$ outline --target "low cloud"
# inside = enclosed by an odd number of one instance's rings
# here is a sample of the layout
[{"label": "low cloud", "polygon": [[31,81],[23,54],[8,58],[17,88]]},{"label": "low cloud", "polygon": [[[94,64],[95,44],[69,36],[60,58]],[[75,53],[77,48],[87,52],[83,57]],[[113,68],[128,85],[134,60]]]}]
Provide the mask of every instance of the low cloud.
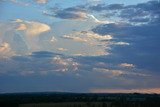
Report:
[{"label": "low cloud", "polygon": [[110,77],[123,76],[136,76],[145,77],[149,76],[149,75],[141,73],[138,73],[134,71],[129,71],[121,69],[116,70],[118,69],[114,69],[100,68],[93,68],[93,71],[99,72],[104,74],[106,77]]},{"label": "low cloud", "polygon": [[160,88],[145,88],[147,89],[143,88],[145,89],[141,88],[139,89],[91,89],[90,92],[97,93],[140,93],[153,94],[153,93],[160,94]]}]

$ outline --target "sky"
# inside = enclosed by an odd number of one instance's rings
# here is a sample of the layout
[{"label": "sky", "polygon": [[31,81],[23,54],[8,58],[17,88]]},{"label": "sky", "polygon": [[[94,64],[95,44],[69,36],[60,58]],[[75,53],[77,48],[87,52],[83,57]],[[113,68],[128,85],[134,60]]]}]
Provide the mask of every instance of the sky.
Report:
[{"label": "sky", "polygon": [[160,2],[157,0],[66,0],[1,0],[0,3],[0,93],[29,92],[65,92],[88,93],[132,93],[136,92],[141,93],[160,93],[160,47]]}]

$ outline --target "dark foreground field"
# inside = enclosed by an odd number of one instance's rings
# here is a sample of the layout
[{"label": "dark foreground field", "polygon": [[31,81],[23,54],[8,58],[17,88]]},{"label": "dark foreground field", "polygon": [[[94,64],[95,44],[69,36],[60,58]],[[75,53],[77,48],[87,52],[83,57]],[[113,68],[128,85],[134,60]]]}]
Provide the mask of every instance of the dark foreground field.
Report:
[{"label": "dark foreground field", "polygon": [[23,93],[5,94],[0,94],[0,107],[160,107],[160,95],[156,94],[136,94],[138,93],[130,94],[85,94],[67,93],[49,93],[45,92],[47,93]]}]

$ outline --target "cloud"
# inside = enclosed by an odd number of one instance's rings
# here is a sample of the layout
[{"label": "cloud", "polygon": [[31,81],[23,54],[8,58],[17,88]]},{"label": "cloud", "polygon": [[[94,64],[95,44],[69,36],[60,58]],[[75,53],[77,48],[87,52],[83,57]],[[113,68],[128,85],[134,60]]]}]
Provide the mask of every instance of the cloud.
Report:
[{"label": "cloud", "polygon": [[[103,35],[103,36],[92,32],[83,31],[79,32],[75,32],[71,34],[65,35],[61,38],[68,39],[70,41],[76,42],[76,44],[78,44],[78,43],[77,42],[82,43],[84,44],[79,44],[80,45],[90,49],[86,50],[81,50],[77,53],[74,53],[75,56],[80,55],[84,56],[88,55],[95,56],[106,55],[109,53],[105,50],[107,49],[107,44],[100,41],[102,40],[106,40],[108,41],[112,39],[112,36],[110,35]],[[92,48],[94,49],[98,49],[96,50],[91,50]]]},{"label": "cloud", "polygon": [[20,24],[18,28],[15,29],[18,30],[26,30],[27,28],[28,27],[24,24]]},{"label": "cloud", "polygon": [[44,4],[48,2],[48,0],[36,0],[37,3]]},{"label": "cloud", "polygon": [[[16,55],[8,57],[7,59],[1,58],[0,62],[0,66],[4,66],[2,67],[0,67],[0,71],[2,71],[4,72],[0,72],[0,75],[3,75],[4,73],[9,76],[10,75],[22,76],[43,75],[64,75],[62,74],[70,75],[74,75],[76,74],[72,71],[78,71],[79,69],[79,64],[74,58],[65,56],[58,54],[50,52],[44,51],[37,51],[39,52],[34,52],[29,55]],[[6,61],[6,63],[3,62]],[[7,67],[8,66],[10,67]],[[19,67],[20,66],[22,67]]]},{"label": "cloud", "polygon": [[0,52],[9,51],[10,49],[10,45],[7,43],[2,43],[0,47]]},{"label": "cloud", "polygon": [[[48,36],[47,31],[48,33],[51,29],[52,28],[48,25],[44,23],[32,21],[29,21],[18,19],[14,21],[13,22],[13,26],[17,26],[19,27],[15,27],[15,31],[16,30],[15,32],[18,32],[18,33],[23,36],[21,36],[18,38],[22,37],[23,39],[23,40],[27,46],[29,51],[35,51],[40,48],[40,44],[41,46],[40,41],[41,43],[46,40],[43,40],[39,41],[40,37],[40,35],[44,34],[42,33],[47,33],[44,35]],[[53,35],[51,39],[51,37],[48,37],[48,44],[54,41],[52,40],[56,41],[55,37],[53,38]],[[41,47],[42,49],[42,46]]]},{"label": "cloud", "polygon": [[115,76],[119,76],[125,73],[122,72],[124,71],[118,70],[113,70],[102,68],[93,68],[93,71],[104,73],[106,76],[110,77]]},{"label": "cloud", "polygon": [[[108,34],[104,35],[102,35],[95,33],[91,31],[82,31],[78,32],[74,32],[70,34],[65,35],[61,38],[66,39],[69,41],[71,41],[75,43],[73,44],[78,44],[78,46],[82,46],[86,48],[86,50],[80,50],[80,52],[76,53],[73,54],[76,56],[97,56],[108,55],[110,54],[109,50],[110,52],[110,46],[113,45],[129,45],[129,43],[124,42],[120,42],[114,41],[114,40],[113,36]],[[90,49],[94,48],[93,49],[93,50]],[[80,47],[75,47],[78,48]]]},{"label": "cloud", "polygon": [[[159,28],[159,23],[140,25],[139,26],[135,25],[118,23],[116,24],[110,24],[100,25],[94,28],[92,31],[99,34],[104,35],[110,34],[114,35],[113,37],[120,41],[124,41],[129,44],[129,46],[121,47],[117,46],[113,46],[115,47],[110,49],[112,49],[111,52],[115,54],[116,58],[121,61],[124,62],[130,62],[131,64],[133,63],[137,65],[137,64],[143,68],[150,69],[151,71],[149,72],[158,72],[160,69],[158,66],[159,60],[156,60],[158,56],[159,52],[160,54],[159,48],[158,46],[160,45],[158,41],[159,37],[160,36],[158,36],[160,32],[159,31],[157,28]],[[152,64],[152,67],[148,67],[151,66]],[[153,60],[154,58],[155,60]]]},{"label": "cloud", "polygon": [[124,42],[113,42],[113,44],[118,45],[130,45],[130,43]]},{"label": "cloud", "polygon": [[68,49],[63,48],[59,48],[56,50],[61,51],[68,51]]},{"label": "cloud", "polygon": [[[18,0],[9,0],[11,2],[22,5],[26,6],[30,5],[35,2],[38,4],[45,4],[49,1],[47,0],[24,0],[26,1]],[[6,1],[8,0],[6,0],[4,0]]]},{"label": "cloud", "polygon": [[83,38],[77,37],[73,37],[69,35],[64,35],[63,38],[68,39],[69,39],[79,42],[87,42],[87,40]]},{"label": "cloud", "polygon": [[92,32],[82,31],[80,32],[76,32],[72,34],[68,35],[64,35],[63,38],[70,39],[72,39],[76,41],[82,42],[86,42],[91,43],[91,40],[111,40],[112,38],[112,36],[110,35],[103,35],[103,36]]},{"label": "cloud", "polygon": [[19,75],[25,76],[32,75],[36,72],[32,71],[23,71],[19,73],[21,74]]},{"label": "cloud", "polygon": [[60,54],[51,53],[53,52],[43,51],[34,51],[36,52],[32,52],[30,56],[36,58],[50,58],[55,56],[53,55],[58,55]]},{"label": "cloud", "polygon": [[113,10],[117,10],[124,9],[124,5],[122,4],[112,4],[108,5],[102,4],[96,4],[98,5],[89,6],[89,9],[95,11],[102,11]]},{"label": "cloud", "polygon": [[133,64],[123,63],[122,62],[119,66],[126,68],[134,68],[136,66]]},{"label": "cloud", "polygon": [[23,22],[23,20],[21,19],[17,19],[12,22]]},{"label": "cloud", "polygon": [[[84,5],[65,8],[61,8],[57,7],[53,9],[46,11],[45,14],[58,19],[53,20],[53,24],[48,25],[42,22],[36,21],[17,19],[11,22],[1,22],[0,25],[1,32],[0,39],[0,55],[2,56],[0,60],[0,75],[3,76],[0,80],[1,82],[5,81],[7,83],[2,85],[3,91],[10,82],[14,84],[10,78],[15,78],[17,79],[16,83],[12,89],[14,89],[17,85],[18,77],[25,81],[23,76],[26,76],[31,82],[25,82],[31,83],[35,82],[39,87],[46,87],[46,84],[51,84],[47,87],[54,86],[50,89],[57,87],[59,89],[78,91],[85,90],[85,92],[93,88],[102,91],[115,92],[122,91],[131,92],[141,90],[138,92],[144,92],[140,89],[147,89],[156,87],[160,87],[159,82],[159,74],[160,69],[159,65],[160,61],[160,52],[159,48],[160,44],[159,17],[159,5],[156,1],[152,1],[144,3],[133,5],[113,4],[109,5],[105,4],[96,4],[93,0]],[[26,0],[25,2],[31,1],[29,2],[34,5],[36,3],[43,4],[47,1],[39,0]],[[42,75],[44,78],[36,81],[36,78],[40,78]],[[30,19],[38,17],[29,16]],[[27,7],[23,10],[26,12]],[[45,6],[39,10],[46,8]],[[6,78],[7,82],[2,78]],[[108,21],[109,18],[112,21]],[[47,88],[43,89],[47,91]],[[117,20],[117,22],[113,21]]]},{"label": "cloud", "polygon": [[80,8],[76,7],[70,7],[72,8],[68,8],[61,10],[59,10],[54,13],[56,15],[52,15],[55,17],[65,19],[69,19],[74,20],[72,19],[77,20],[83,20],[87,18],[87,14],[86,11]]},{"label": "cloud", "polygon": [[[90,57],[82,56],[84,57],[78,56],[74,57],[70,56],[65,56],[63,55],[45,51],[38,51],[40,52],[36,52],[29,54],[31,55],[21,55],[8,58],[10,59],[4,60],[0,60],[0,75],[5,77],[18,79],[20,78],[24,78],[23,76],[27,76],[25,78],[30,78],[33,82],[33,80],[36,81],[37,86],[41,86],[42,81],[40,82],[34,79],[37,78],[42,78],[44,79],[46,83],[50,83],[50,81],[54,81],[58,86],[61,84],[57,83],[57,82],[61,82],[62,84],[63,85],[57,88],[63,88],[67,91],[68,84],[72,84],[69,88],[75,87],[76,84],[81,84],[81,86],[86,87],[83,90],[85,92],[90,92],[90,88],[91,90],[94,86],[94,89],[106,89],[106,87],[109,87],[115,89],[121,89],[122,87],[127,89],[130,88],[142,88],[146,87],[145,83],[146,84],[150,84],[149,86],[147,85],[147,87],[155,87],[159,85],[157,81],[159,77],[153,78],[146,76],[138,75],[141,74],[139,70],[131,71],[125,71],[124,69],[117,67],[117,64],[113,62],[108,60],[106,56],[101,57],[97,56],[95,57],[88,56]],[[81,90],[82,92],[82,90],[83,89],[77,87],[72,90],[78,92]],[[17,87],[17,84],[13,85]],[[97,63],[97,62],[102,62],[98,64]],[[56,84],[51,83],[54,85]],[[65,88],[66,83],[67,85]],[[57,81],[56,83],[55,80]],[[68,80],[70,81],[65,81]]]},{"label": "cloud", "polygon": [[100,68],[93,68],[93,71],[99,72],[104,74],[106,77],[110,77],[110,78],[118,76],[136,76],[145,77],[149,76],[149,75],[142,73],[137,73],[134,71],[129,71],[121,69],[116,70],[118,69],[114,69]]},{"label": "cloud", "polygon": [[110,13],[111,17],[110,15],[109,17],[118,19],[120,21],[128,21],[129,23],[136,24],[146,24],[150,23],[157,22],[159,18],[160,17],[158,13],[159,13],[159,9],[160,5],[158,2],[159,1],[149,1],[147,2],[134,5],[115,4],[108,4],[110,5],[103,4],[99,4],[91,6],[88,6],[87,8],[92,11],[98,12],[100,11],[104,13],[105,14],[107,14],[105,15],[103,15],[108,17],[108,13],[112,12],[112,16]]},{"label": "cloud", "polygon": [[53,35],[50,41],[52,42],[56,42],[57,40]]},{"label": "cloud", "polygon": [[104,24],[115,23],[107,20],[102,21],[100,20],[99,20],[93,15],[88,14],[87,17],[88,15],[88,19],[89,18],[95,22],[96,23],[100,24]]},{"label": "cloud", "polygon": [[18,27],[14,30],[20,30],[18,31],[25,30],[26,34],[29,36],[33,36],[38,35],[42,33],[50,30],[51,29],[49,25],[39,22],[30,21],[20,20],[22,19],[17,19],[14,21],[13,22],[17,24]]},{"label": "cloud", "polygon": [[9,43],[3,42],[4,43],[0,44],[0,58],[4,58],[10,56],[14,54],[14,52],[12,51]]},{"label": "cloud", "polygon": [[143,88],[145,89],[141,88],[143,89],[91,89],[90,91],[93,93],[141,93],[154,94],[152,93],[160,94],[160,88],[145,88],[147,89]]},{"label": "cloud", "polygon": [[78,66],[79,64],[72,59],[74,58],[63,58],[60,56],[56,56],[54,57],[53,58],[53,63],[59,65],[59,67],[54,71],[63,71],[61,72],[70,71],[77,71],[78,70]]},{"label": "cloud", "polygon": [[39,34],[50,30],[50,26],[49,26],[46,24],[38,22],[27,22],[25,23],[29,25],[29,28],[27,29],[26,30],[27,35],[31,36],[30,35],[32,36],[39,35]]},{"label": "cloud", "polygon": [[85,21],[83,20],[88,21],[93,21],[94,23],[101,24],[114,23],[112,22],[107,20],[103,20],[103,21],[96,18],[94,15],[90,14],[89,13],[85,6],[78,6],[76,7],[71,7],[63,9],[58,9],[54,11],[53,10],[47,11],[44,12],[45,15],[47,15],[63,19],[74,20],[80,20]]}]

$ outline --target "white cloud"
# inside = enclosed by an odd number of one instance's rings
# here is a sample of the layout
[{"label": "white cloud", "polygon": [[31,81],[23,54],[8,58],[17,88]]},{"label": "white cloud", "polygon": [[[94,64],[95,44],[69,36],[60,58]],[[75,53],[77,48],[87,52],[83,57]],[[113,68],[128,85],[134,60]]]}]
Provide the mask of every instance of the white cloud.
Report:
[{"label": "white cloud", "polygon": [[62,58],[62,57],[58,55],[54,57],[53,58],[53,63],[56,64],[57,64],[57,69],[56,67],[55,71],[59,71],[63,72],[68,71],[77,71],[78,69],[78,65],[80,65],[71,58]]},{"label": "white cloud", "polygon": [[67,49],[63,48],[59,48],[56,50],[61,51],[67,51]]},{"label": "white cloud", "polygon": [[88,41],[84,38],[78,37],[73,37],[68,35],[64,35],[63,38],[70,39],[71,39],[78,42],[86,42]]},{"label": "white cloud", "polygon": [[48,2],[48,0],[36,0],[37,3],[44,4]]},{"label": "white cloud", "polygon": [[118,45],[131,45],[129,43],[125,42],[113,42],[113,44]]},{"label": "white cloud", "polygon": [[100,40],[111,40],[112,38],[112,36],[110,35],[104,35],[102,36],[98,34],[94,33],[87,33],[87,37],[92,39],[92,38]]},{"label": "white cloud", "polygon": [[[75,32],[71,34],[64,35],[63,38],[68,40],[70,41],[74,41],[74,44],[79,44],[78,45],[79,46],[83,46],[85,50],[81,50],[80,48],[79,52],[72,54],[73,55],[80,56],[78,55],[83,56],[97,56],[106,55],[110,54],[105,50],[109,49],[109,48],[108,44],[106,42],[108,41],[112,39],[112,36],[110,35],[103,35],[103,36],[90,31],[82,31],[80,32]],[[107,41],[105,42],[100,42],[103,40]],[[78,49],[80,47],[74,47]],[[74,45],[76,46],[78,46],[76,45]]]},{"label": "white cloud", "polygon": [[136,66],[134,64],[122,63],[118,66],[126,68],[134,68]]},{"label": "white cloud", "polygon": [[88,17],[89,18],[95,22],[96,23],[101,24],[105,24],[114,23],[112,22],[107,20],[103,21],[97,19],[94,15],[89,14],[87,15]]},{"label": "white cloud", "polygon": [[81,42],[85,42],[92,43],[93,41],[102,40],[111,40],[112,38],[112,36],[110,35],[102,35],[104,36],[91,32],[84,31],[80,32],[76,32],[72,34],[62,36],[64,37],[62,38],[71,39],[75,41]]},{"label": "white cloud", "polygon": [[[143,73],[139,73],[132,71],[133,72],[130,71],[118,69],[117,71],[117,69],[113,69],[101,68],[93,68],[93,71],[100,72],[105,74],[105,76],[110,77],[118,76],[125,75],[125,76],[130,75],[135,76],[146,77],[151,76]],[[127,66],[129,66],[128,64]],[[126,65],[125,64],[125,66],[126,66]],[[130,66],[131,66],[131,65],[130,64]]]},{"label": "white cloud", "polygon": [[113,70],[102,68],[93,68],[93,71],[104,73],[108,76],[110,77],[111,76],[119,76],[123,74],[123,71],[119,70]]},{"label": "white cloud", "polygon": [[57,40],[53,35],[50,41],[52,42],[56,42]]}]

